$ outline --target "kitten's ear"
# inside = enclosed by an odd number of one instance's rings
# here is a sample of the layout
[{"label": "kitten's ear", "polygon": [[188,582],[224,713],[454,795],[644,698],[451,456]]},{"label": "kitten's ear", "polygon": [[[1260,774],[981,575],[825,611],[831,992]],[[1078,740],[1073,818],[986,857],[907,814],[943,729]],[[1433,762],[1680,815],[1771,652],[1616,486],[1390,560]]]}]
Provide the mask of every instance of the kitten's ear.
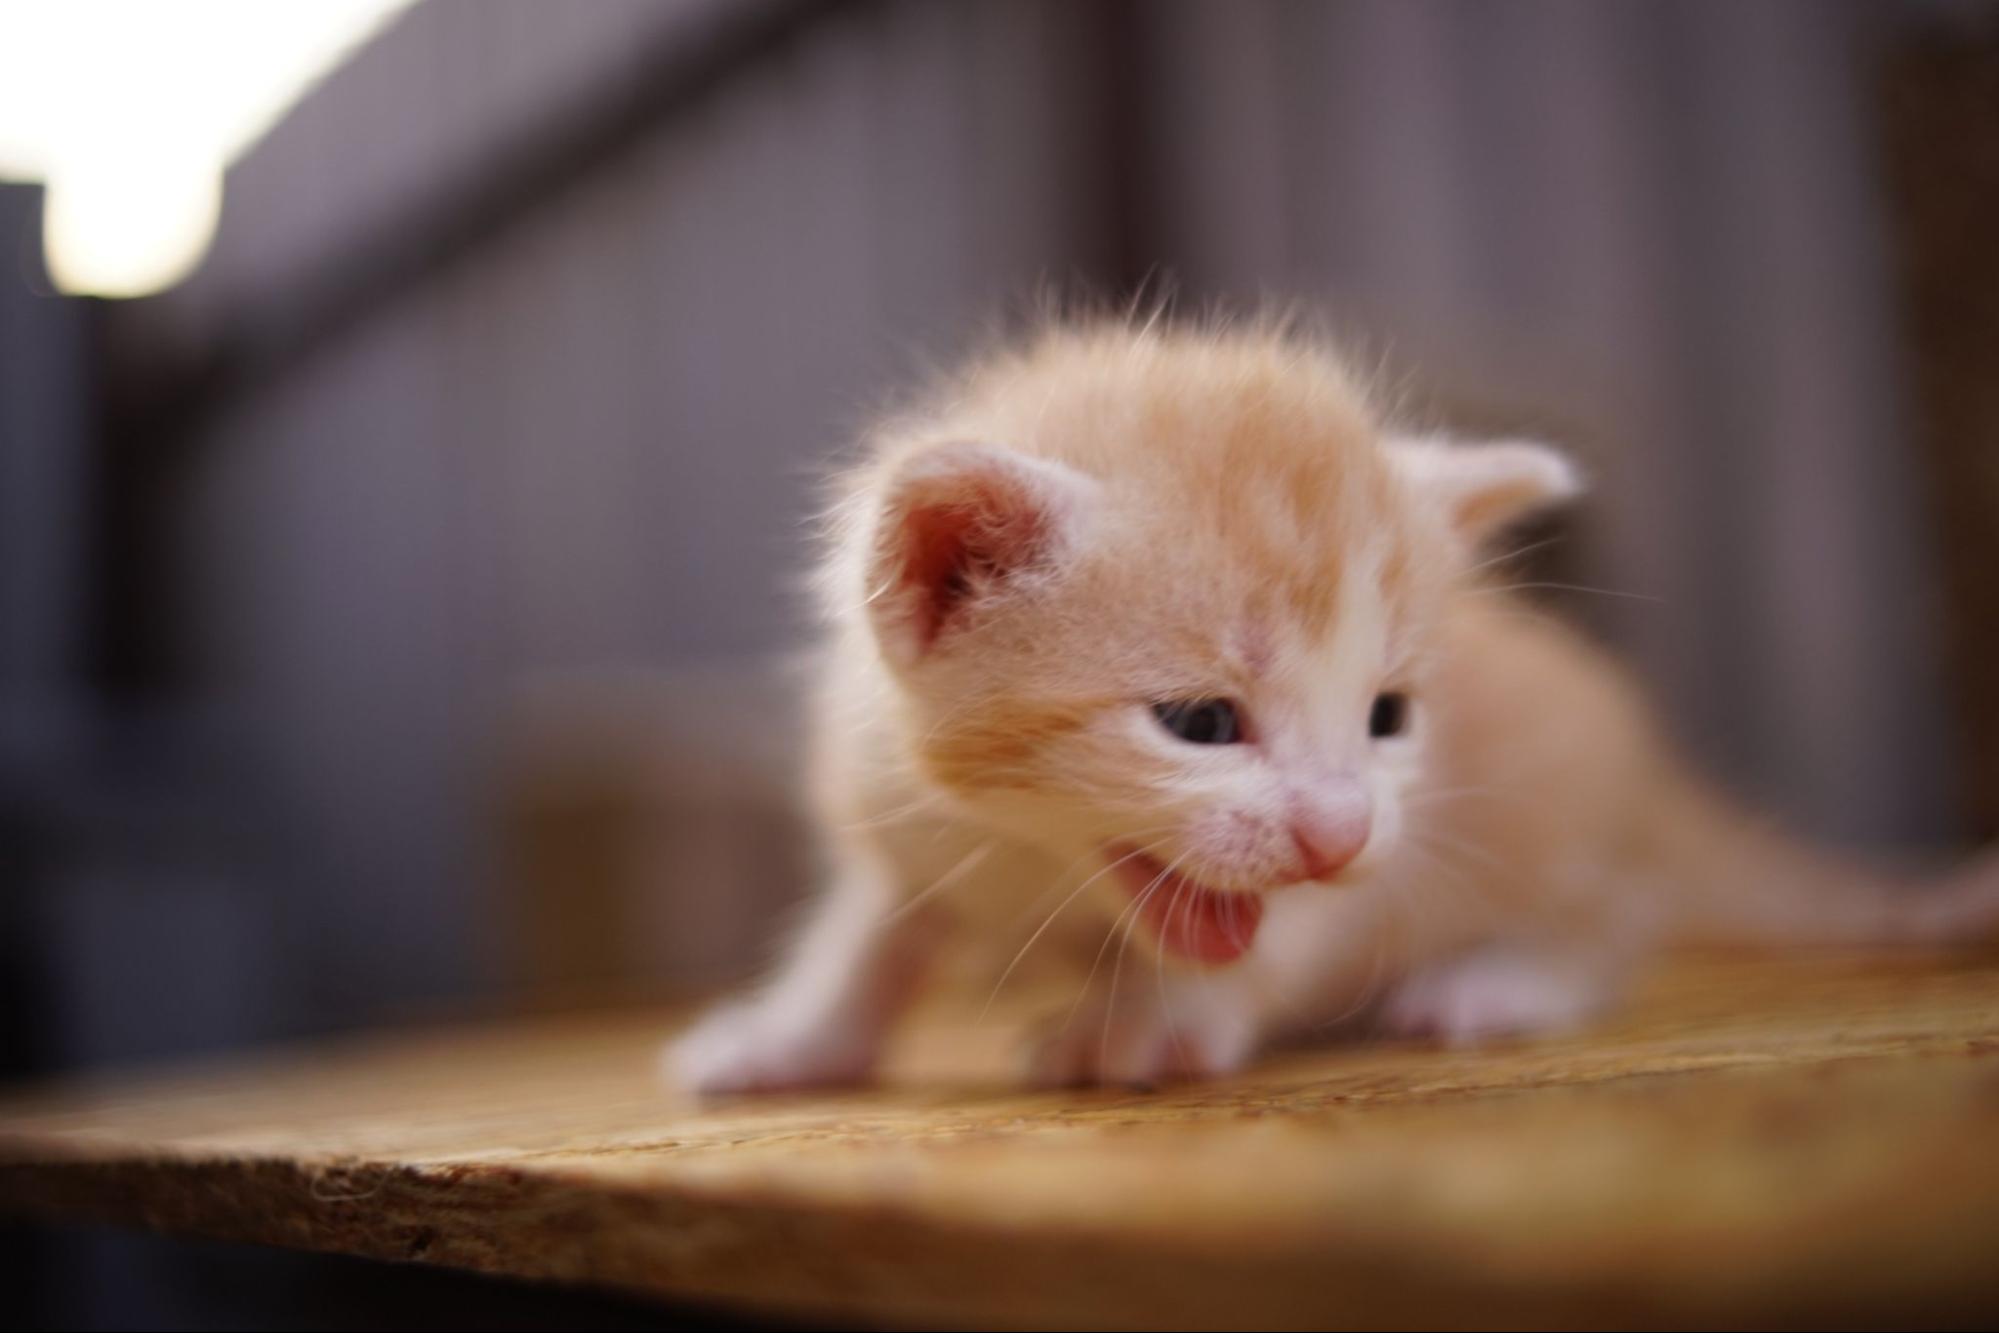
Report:
[{"label": "kitten's ear", "polygon": [[1575,498],[1583,489],[1583,478],[1574,463],[1556,448],[1539,442],[1514,439],[1465,444],[1438,437],[1397,437],[1389,439],[1388,452],[1395,468],[1415,491],[1439,503],[1454,529],[1473,547],[1522,519]]},{"label": "kitten's ear", "polygon": [[931,446],[908,458],[888,479],[869,568],[869,612],[885,651],[905,663],[923,656],[975,605],[1014,590],[1055,567],[1076,526],[1094,482],[1070,468],[986,444],[967,442]]}]

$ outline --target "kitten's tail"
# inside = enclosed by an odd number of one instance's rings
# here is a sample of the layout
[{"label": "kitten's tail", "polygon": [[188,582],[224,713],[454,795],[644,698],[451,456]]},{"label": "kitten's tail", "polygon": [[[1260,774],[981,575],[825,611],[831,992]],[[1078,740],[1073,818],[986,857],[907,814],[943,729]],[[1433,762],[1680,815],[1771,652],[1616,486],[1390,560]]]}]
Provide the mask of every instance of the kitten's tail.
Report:
[{"label": "kitten's tail", "polygon": [[1680,783],[1657,802],[1642,834],[1644,861],[1663,871],[1669,933],[1688,943],[1732,945],[1748,944],[1839,945],[1882,944],[1938,945],[1956,942],[1999,941],[1999,852],[1989,851],[1939,878],[1882,872],[1808,846],[1763,823],[1746,818],[1691,783]]}]

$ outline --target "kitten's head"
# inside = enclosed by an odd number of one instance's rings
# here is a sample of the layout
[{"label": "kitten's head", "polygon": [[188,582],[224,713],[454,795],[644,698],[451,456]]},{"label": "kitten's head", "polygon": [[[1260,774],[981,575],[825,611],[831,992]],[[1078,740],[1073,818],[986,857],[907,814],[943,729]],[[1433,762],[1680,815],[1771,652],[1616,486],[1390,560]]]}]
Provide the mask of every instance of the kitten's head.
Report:
[{"label": "kitten's head", "polygon": [[959,385],[952,410],[904,422],[858,489],[844,577],[863,585],[867,624],[898,687],[910,756],[927,778],[975,816],[1067,855],[1098,852],[1169,951],[1214,962],[1236,957],[1253,937],[1265,891],[1303,882],[1358,882],[1391,856],[1403,825],[1403,801],[1424,770],[1431,625],[1484,539],[1523,514],[1573,494],[1576,474],[1553,450],[1521,442],[1468,446],[1387,436],[1337,360],[1276,339],[1104,333],[1060,335]]}]

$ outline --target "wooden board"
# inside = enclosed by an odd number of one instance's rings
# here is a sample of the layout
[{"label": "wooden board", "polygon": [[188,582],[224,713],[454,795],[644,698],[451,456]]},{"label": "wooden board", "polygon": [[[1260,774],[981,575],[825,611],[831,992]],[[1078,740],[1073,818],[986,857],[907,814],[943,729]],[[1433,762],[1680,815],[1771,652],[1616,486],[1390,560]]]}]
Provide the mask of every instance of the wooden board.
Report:
[{"label": "wooden board", "polygon": [[1010,1024],[933,1018],[911,1030],[887,1087],[865,1092],[685,1106],[651,1081],[662,1017],[636,1014],[343,1043],[215,1067],[50,1088],[0,1098],[0,1207],[31,1216],[81,1218],[886,1323],[1223,1326],[1398,1324],[1973,1322],[1999,1309],[1999,956],[1693,960],[1658,975],[1621,1019],[1585,1036],[1462,1053],[1404,1043],[1288,1052],[1238,1079],[1151,1092],[1024,1094],[1003,1083]]}]

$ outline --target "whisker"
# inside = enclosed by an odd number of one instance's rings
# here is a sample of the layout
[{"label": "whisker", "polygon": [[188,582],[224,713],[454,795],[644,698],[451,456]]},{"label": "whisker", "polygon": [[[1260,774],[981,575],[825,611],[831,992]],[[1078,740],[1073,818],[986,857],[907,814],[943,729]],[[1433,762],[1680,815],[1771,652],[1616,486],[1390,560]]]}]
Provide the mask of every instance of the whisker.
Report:
[{"label": "whisker", "polygon": [[963,880],[966,874],[983,862],[997,847],[998,839],[994,838],[980,844],[943,874],[927,888],[896,908],[883,919],[883,925],[892,924],[941,891]]},{"label": "whisker", "polygon": [[[1469,912],[1476,913],[1484,924],[1501,923],[1505,914],[1487,895],[1478,893],[1463,872],[1463,868],[1447,860],[1444,854],[1455,849],[1446,846],[1424,844],[1419,841],[1413,847],[1423,858],[1430,869],[1447,877],[1456,894],[1449,905],[1458,914]],[[1436,885],[1424,880],[1422,891],[1436,897]],[[1461,854],[1469,848],[1461,847],[1456,849]]]},{"label": "whisker", "polygon": [[1143,849],[1135,848],[1131,851],[1111,861],[1084,880],[1047,916],[1016,953],[1002,972],[980,1013],[979,1022],[983,1021],[1006,982],[1028,952],[1066,908],[1092,884],[1120,864],[1144,853]]},{"label": "whisker", "polygon": [[1125,924],[1127,918],[1138,910],[1145,897],[1142,893],[1133,898],[1115,917],[1108,928],[1090,969],[1064,1022],[1065,1028],[1073,1021],[1076,1013],[1087,996],[1101,965],[1101,961],[1111,941],[1116,938],[1119,926]]},{"label": "whisker", "polygon": [[1464,595],[1473,596],[1494,595],[1533,590],[1560,590],[1656,603],[1664,602],[1664,598],[1654,595],[1559,582],[1535,581],[1468,590]]},{"label": "whisker", "polygon": [[1493,566],[1517,559],[1533,552],[1556,544],[1563,539],[1559,534],[1523,546],[1499,553],[1470,567],[1464,574],[1469,577]]},{"label": "whisker", "polygon": [[[1165,948],[1163,938],[1160,947],[1155,952],[1155,982],[1162,1013],[1165,1017],[1168,1036],[1172,1044],[1179,1065],[1184,1071],[1189,1064],[1185,1047],[1180,1038],[1177,1021],[1167,994],[1164,979]],[[1169,932],[1176,911],[1184,910],[1191,915],[1193,904],[1189,881],[1180,878],[1164,919]]]},{"label": "whisker", "polygon": [[[1057,872],[1048,886],[1017,916],[1012,924],[1015,928],[1036,912],[1052,893],[1059,891],[1062,883],[1078,865],[1102,853],[1104,849],[1092,847],[1074,857]],[[1120,836],[1118,841],[1132,841],[1171,831],[1178,825],[1168,824],[1127,831]],[[1084,886],[1094,881],[1129,857],[1128,853],[1111,861],[1089,877]],[[1147,852],[1156,849],[1156,844],[1138,846],[1138,851]]]},{"label": "whisker", "polygon": [[1374,946],[1370,956],[1366,977],[1355,990],[1352,998],[1342,1011],[1316,1024],[1319,1031],[1345,1024],[1366,1009],[1385,983],[1386,969],[1385,965],[1389,946],[1388,933],[1379,921],[1374,921],[1372,930],[1365,932],[1373,937]]},{"label": "whisker", "polygon": [[1405,831],[1404,837],[1410,842],[1433,851],[1454,851],[1460,854],[1477,858],[1488,868],[1503,875],[1507,872],[1507,865],[1489,850],[1437,829],[1412,828]]},{"label": "whisker", "polygon": [[[1104,1021],[1100,1038],[1099,1065],[1100,1070],[1107,1060],[1108,1040],[1121,981],[1122,962],[1139,918],[1135,913],[1126,924],[1122,942],[1116,955]],[[1136,900],[1140,907],[1165,883],[1175,870],[1186,858],[1185,854],[1165,866],[1160,873],[1145,888]]]},{"label": "whisker", "polygon": [[1438,801],[1476,795],[1487,796],[1504,796],[1523,801],[1529,801],[1529,794],[1498,785],[1487,784],[1440,788],[1419,789],[1402,798],[1405,806],[1415,807]]},{"label": "whisker", "polygon": [[908,803],[867,818],[838,826],[842,831],[855,832],[891,823],[905,816],[928,807],[943,805],[943,799],[935,794],[927,794]]}]

